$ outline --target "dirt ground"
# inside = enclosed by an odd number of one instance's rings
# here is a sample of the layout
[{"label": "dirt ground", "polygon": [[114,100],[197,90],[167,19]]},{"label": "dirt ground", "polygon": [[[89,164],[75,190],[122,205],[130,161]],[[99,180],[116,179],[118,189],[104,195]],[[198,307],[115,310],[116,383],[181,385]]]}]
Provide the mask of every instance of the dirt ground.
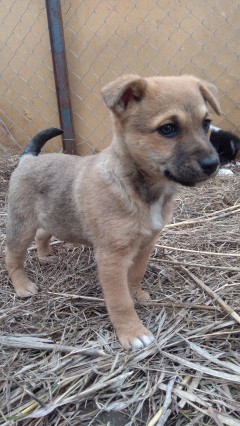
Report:
[{"label": "dirt ground", "polygon": [[28,274],[40,287],[39,295],[23,300],[17,298],[7,276],[3,256],[5,236],[6,197],[9,178],[18,158],[2,155],[0,163],[0,238],[1,244],[0,355],[0,425],[51,425],[104,425],[113,426],[132,425],[141,426],[240,425],[240,268],[239,264],[240,198],[240,164],[231,165],[233,176],[226,178],[218,176],[201,187],[190,189],[180,187],[172,224],[164,229],[152,254],[144,280],[144,287],[148,289],[153,300],[143,305],[137,304],[136,308],[141,318],[156,337],[156,342],[146,349],[133,353],[127,353],[120,347],[108,318],[97,276],[96,265],[92,251],[83,247],[75,247],[56,240],[52,243],[59,260],[54,264],[39,264],[34,244],[29,249],[26,264]]}]

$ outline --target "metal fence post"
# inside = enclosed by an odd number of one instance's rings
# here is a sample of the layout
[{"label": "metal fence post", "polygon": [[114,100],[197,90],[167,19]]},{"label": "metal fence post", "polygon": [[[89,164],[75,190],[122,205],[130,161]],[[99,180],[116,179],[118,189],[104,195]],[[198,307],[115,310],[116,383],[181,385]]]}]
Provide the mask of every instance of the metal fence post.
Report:
[{"label": "metal fence post", "polygon": [[70,94],[68,75],[67,63],[65,50],[64,35],[60,0],[45,0],[48,20],[49,32],[53,64],[57,97],[60,122],[62,128],[64,132],[63,137],[63,152],[70,154],[76,154],[76,147],[75,136],[72,113]]}]

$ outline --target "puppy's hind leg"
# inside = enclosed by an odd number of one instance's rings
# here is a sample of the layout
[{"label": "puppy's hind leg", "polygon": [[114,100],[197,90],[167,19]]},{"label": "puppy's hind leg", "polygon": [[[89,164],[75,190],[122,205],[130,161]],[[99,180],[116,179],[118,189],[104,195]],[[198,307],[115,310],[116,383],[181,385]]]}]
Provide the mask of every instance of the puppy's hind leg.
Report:
[{"label": "puppy's hind leg", "polygon": [[35,235],[36,229],[32,228],[25,228],[22,224],[17,228],[13,228],[9,222],[7,226],[6,251],[6,264],[9,275],[11,279],[16,292],[19,297],[28,297],[38,292],[37,285],[28,278],[24,269],[24,262],[28,246],[29,246]]},{"label": "puppy's hind leg", "polygon": [[53,255],[52,247],[50,246],[50,242],[52,235],[48,233],[48,232],[41,228],[40,227],[37,231],[35,238],[36,243],[37,247],[38,257],[41,263],[42,262],[56,262],[58,257]]}]

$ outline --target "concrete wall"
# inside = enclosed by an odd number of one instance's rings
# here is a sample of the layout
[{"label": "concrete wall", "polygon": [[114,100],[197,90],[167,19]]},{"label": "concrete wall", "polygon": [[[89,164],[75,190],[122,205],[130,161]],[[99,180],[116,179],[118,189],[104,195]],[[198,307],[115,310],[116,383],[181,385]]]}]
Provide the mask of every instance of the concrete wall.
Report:
[{"label": "concrete wall", "polygon": [[[221,119],[213,115],[215,124],[229,130],[239,131],[240,116],[239,107],[239,87],[240,65],[239,55],[240,37],[239,33],[240,11],[239,1],[231,0],[214,0],[210,2],[195,0],[160,0],[107,0],[95,1],[61,0],[62,8],[69,73],[76,139],[79,153],[86,154],[100,150],[109,143],[111,136],[108,112],[101,99],[100,90],[103,85],[123,73],[135,73],[145,76],[157,74],[164,75],[190,73],[215,83],[219,89],[223,114]],[[1,0],[0,5],[0,12],[3,22],[0,28],[1,49],[0,108],[0,149],[10,149],[12,153],[19,151],[18,146],[23,146],[29,138],[38,131],[51,126],[59,126],[45,5],[44,0]],[[48,149],[56,151],[61,150],[61,138],[49,143]]]}]

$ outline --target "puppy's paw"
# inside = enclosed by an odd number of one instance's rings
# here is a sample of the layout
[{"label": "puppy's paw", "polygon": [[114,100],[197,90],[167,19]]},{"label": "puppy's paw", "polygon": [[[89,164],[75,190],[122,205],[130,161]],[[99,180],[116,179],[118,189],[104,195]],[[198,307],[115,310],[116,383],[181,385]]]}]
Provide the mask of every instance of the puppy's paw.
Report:
[{"label": "puppy's paw", "polygon": [[133,330],[129,329],[129,331],[125,333],[121,332],[117,332],[118,338],[120,342],[124,349],[129,350],[136,351],[148,346],[155,340],[153,334],[142,325],[141,326],[141,327],[133,332]]},{"label": "puppy's paw", "polygon": [[149,293],[141,288],[140,286],[136,286],[130,285],[130,292],[133,298],[134,299],[139,302],[145,302],[151,300],[151,297]]},{"label": "puppy's paw", "polygon": [[29,297],[38,293],[38,289],[37,285],[28,279],[21,283],[22,284],[15,285],[15,290],[17,294],[18,297],[24,298]]},{"label": "puppy's paw", "polygon": [[141,289],[142,290],[137,291],[134,295],[135,299],[139,302],[146,302],[151,300],[151,297],[149,293],[148,292]]},{"label": "puppy's paw", "polygon": [[131,339],[130,343],[132,351],[136,351],[144,348],[148,346],[155,341],[155,339],[153,335],[142,335],[142,336]]}]

